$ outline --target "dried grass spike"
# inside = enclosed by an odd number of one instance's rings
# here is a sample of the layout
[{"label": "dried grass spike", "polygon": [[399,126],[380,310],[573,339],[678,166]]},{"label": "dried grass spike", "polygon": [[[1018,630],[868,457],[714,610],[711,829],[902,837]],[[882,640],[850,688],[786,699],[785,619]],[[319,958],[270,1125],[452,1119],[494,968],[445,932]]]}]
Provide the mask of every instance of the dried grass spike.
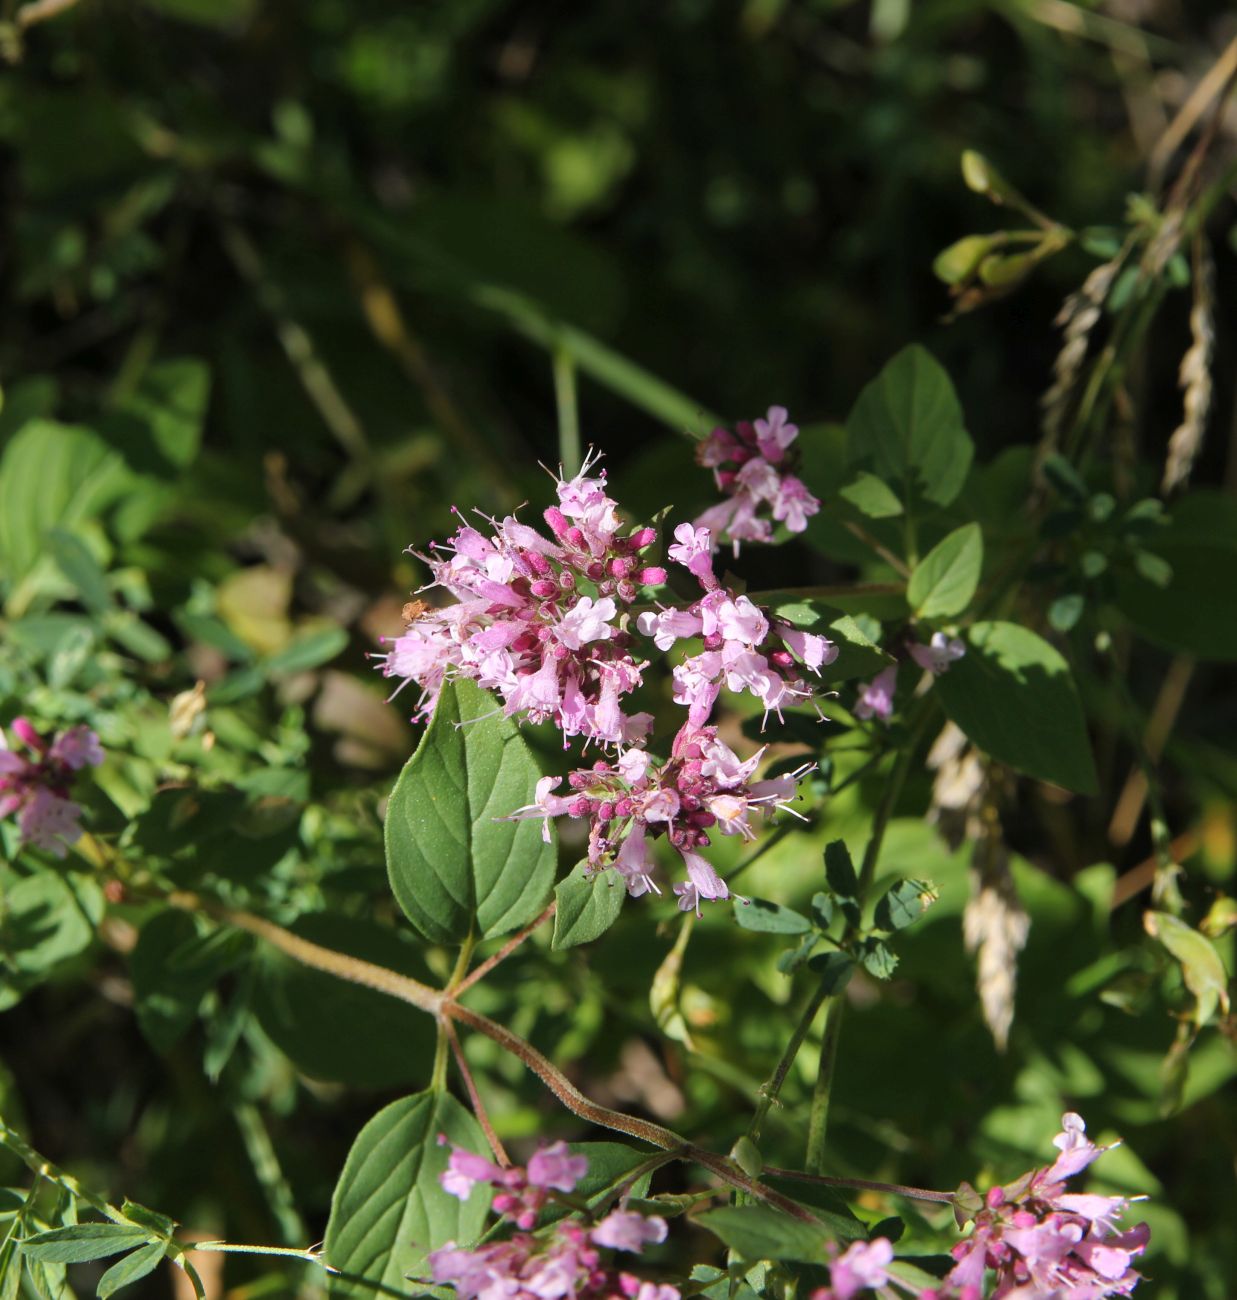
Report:
[{"label": "dried grass spike", "polygon": [[1009,860],[994,807],[986,811],[984,833],[976,848],[971,878],[972,892],[963,915],[963,933],[967,950],[977,954],[977,981],[984,1017],[999,1051],[1005,1051],[1014,1016],[1018,958],[1029,934],[1030,918],[1019,900],[1009,866]]},{"label": "dried grass spike", "polygon": [[1184,413],[1182,421],[1170,437],[1161,490],[1167,494],[1186,484],[1202,445],[1213,394],[1211,367],[1215,334],[1214,262],[1209,247],[1200,232],[1195,238],[1193,246],[1194,298],[1190,316],[1192,342],[1182,359],[1179,370],[1179,382],[1184,394]]}]

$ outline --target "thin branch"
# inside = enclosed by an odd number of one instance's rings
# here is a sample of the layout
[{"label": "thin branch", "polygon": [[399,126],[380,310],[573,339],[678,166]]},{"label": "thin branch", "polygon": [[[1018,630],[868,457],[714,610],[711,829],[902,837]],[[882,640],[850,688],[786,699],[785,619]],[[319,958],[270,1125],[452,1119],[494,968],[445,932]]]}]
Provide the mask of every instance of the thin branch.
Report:
[{"label": "thin branch", "polygon": [[1235,37],[1195,87],[1152,151],[1148,165],[1149,177],[1152,189],[1158,189],[1168,163],[1233,73],[1237,68],[1237,37]]},{"label": "thin branch", "polygon": [[467,1091],[476,1118],[499,1165],[507,1169],[511,1164],[510,1158],[493,1127],[472,1075],[453,1025],[449,1019],[443,1019],[442,1025]]},{"label": "thin branch", "polygon": [[187,911],[201,911],[237,928],[253,933],[295,960],[350,982],[372,988],[408,1003],[436,1017],[441,1014],[445,994],[415,980],[383,967],[310,942],[271,922],[247,912],[216,906],[197,895],[183,891],[175,891],[164,898],[169,905]]},{"label": "thin branch", "polygon": [[453,989],[453,996],[457,997],[466,991],[514,952],[532,933],[554,915],[556,908],[556,901],[552,900],[538,917],[504,944],[502,948],[481,963]]},{"label": "thin branch", "polygon": [[766,1165],[764,1172],[769,1175],[816,1185],[852,1189],[879,1191],[914,1199],[950,1204],[955,1200],[953,1193],[860,1179],[853,1179],[813,1174]]}]

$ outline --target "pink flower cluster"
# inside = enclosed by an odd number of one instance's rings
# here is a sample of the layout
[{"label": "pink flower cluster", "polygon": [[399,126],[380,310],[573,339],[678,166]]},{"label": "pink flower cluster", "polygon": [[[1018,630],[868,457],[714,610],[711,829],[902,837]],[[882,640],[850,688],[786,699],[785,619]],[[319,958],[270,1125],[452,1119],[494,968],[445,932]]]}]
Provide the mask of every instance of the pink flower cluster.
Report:
[{"label": "pink flower cluster", "polygon": [[22,841],[64,859],[68,846],[80,838],[80,806],[68,797],[74,773],[87,766],[101,765],[104,756],[97,734],[86,726],[74,726],[50,739],[36,731],[27,719],[19,716],[11,725],[12,732],[30,753],[28,757],[8,747],[4,734],[0,730],[0,818],[16,814]]},{"label": "pink flower cluster", "polygon": [[700,726],[708,719],[723,683],[734,693],[748,692],[761,701],[767,714],[811,698],[812,692],[799,673],[799,663],[814,673],[837,658],[838,648],[828,638],[794,628],[787,622],[770,618],[745,595],[736,596],[720,585],[713,571],[709,530],[683,523],[675,531],[675,543],[667,549],[668,558],[686,568],[704,587],[704,595],[686,609],[673,608],[641,613],[636,621],[640,632],[652,638],[656,648],[667,652],[679,638],[702,637],[704,650],[685,660],[673,670],[674,699],[689,708],[689,725]]},{"label": "pink flower cluster", "polygon": [[[710,531],[685,522],[676,529],[667,557],[696,577],[703,594],[688,606],[630,610],[642,586],[664,584],[667,572],[642,557],[655,538],[652,528],[623,529],[602,475],[589,479],[590,460],[574,479],[557,481],[558,506],[544,512],[554,541],[512,517],[494,523],[490,537],[463,524],[447,545],[431,547],[433,583],[456,597],[456,603],[438,609],[418,600],[407,606],[408,627],[381,658],[387,676],[418,683],[422,715],[432,709],[445,679],[462,675],[499,694],[506,715],[554,721],[567,741],[574,736],[614,749],[619,757],[570,774],[568,794],[555,794],[558,779],[542,779],[533,804],[514,811],[514,818],[537,816],[547,819],[563,815],[590,820],[589,862],[595,871],[613,866],[633,895],[656,891],[650,841],[663,833],[683,857],[688,879],[674,887],[682,909],[698,909],[701,899],[726,899],[730,891],[697,850],[709,844],[709,830],[752,838],[752,814],[768,814],[794,797],[796,774],[762,782],[752,779],[761,754],[741,762],[707,723],[722,688],[752,694],[769,714],[813,697],[804,673],[816,674],[839,653],[829,638],[796,628],[721,585],[714,570]],[[623,712],[625,697],[641,683],[648,643],[663,653],[687,638],[699,638],[703,647],[673,669],[673,698],[689,712],[667,762],[657,762],[641,747],[652,724],[651,714]]]},{"label": "pink flower cluster", "polygon": [[974,1220],[974,1233],[952,1249],[956,1263],[947,1280],[958,1288],[959,1300],[978,1300],[986,1270],[997,1272],[993,1300],[1100,1300],[1104,1297],[1129,1295],[1141,1279],[1132,1262],[1145,1248],[1150,1232],[1146,1223],[1120,1233],[1115,1225],[1130,1204],[1128,1198],[1066,1192],[1065,1183],[1111,1147],[1097,1147],[1085,1135],[1085,1122],[1075,1113],[1066,1113],[1054,1144],[1060,1153],[1052,1165],[1036,1169],[1008,1186],[991,1188]]},{"label": "pink flower cluster", "polygon": [[770,816],[776,808],[788,809],[799,779],[811,766],[765,781],[752,780],[764,750],[743,761],[719,738],[715,727],[696,727],[689,722],[676,735],[669,760],[659,763],[643,749],[628,749],[614,762],[602,760],[568,775],[569,794],[554,793],[562,778],[547,777],[538,782],[536,802],[512,813],[513,818],[544,817],[546,839],[550,817],[565,816],[590,821],[588,864],[596,872],[612,866],[632,896],[659,891],[650,841],[664,834],[682,858],[688,877],[674,886],[681,910],[698,910],[701,899],[728,899],[729,888],[698,850],[710,844],[709,831],[753,839],[752,816]]},{"label": "pink flower cluster", "polygon": [[773,535],[771,519],[763,514],[766,507],[773,521],[784,522],[789,532],[804,532],[808,518],[820,511],[820,503],[795,475],[783,471],[788,449],[800,433],[797,426],[789,422],[787,409],[772,405],[764,419],[739,422],[733,431],[717,427],[697,447],[697,462],[712,469],[718,489],[728,498],[705,511],[695,522],[698,527],[708,529],[716,540],[731,542],[737,556],[742,541],[771,542]]},{"label": "pink flower cluster", "polygon": [[455,1147],[440,1181],[447,1192],[465,1200],[478,1183],[495,1188],[493,1207],[519,1230],[508,1239],[465,1250],[451,1243],[428,1255],[433,1282],[453,1286],[462,1300],[673,1300],[680,1300],[676,1287],[656,1284],[602,1265],[600,1248],[640,1254],[646,1244],[663,1242],[668,1230],[664,1219],[618,1208],[590,1227],[574,1219],[564,1219],[542,1234],[532,1234],[538,1212],[552,1192],[570,1194],[587,1171],[587,1158],[570,1155],[565,1144],[559,1141],[535,1153],[526,1167],[505,1168]]},{"label": "pink flower cluster", "polygon": [[420,686],[420,714],[428,715],[448,674],[467,677],[501,695],[506,715],[553,721],[567,738],[579,735],[605,744],[631,743],[643,738],[652,722],[648,714],[624,715],[620,701],[641,683],[644,663],[634,658],[626,610],[644,586],[663,583],[666,571],[641,557],[657,536],[653,528],[636,528],[624,533],[615,502],[606,495],[604,472],[590,479],[588,462],[573,479],[557,481],[558,505],[544,512],[553,540],[511,516],[493,522],[490,537],[463,523],[448,543],[432,546],[427,562],[434,581],[458,602],[435,610],[419,601],[409,605],[410,624],[382,658],[385,674]]},{"label": "pink flower cluster", "polygon": [[[1085,1168],[1108,1148],[1095,1147],[1085,1136],[1085,1124],[1077,1114],[1067,1113],[1062,1119],[1063,1131],[1053,1140],[1060,1153],[1053,1165],[1031,1171],[1010,1185],[991,1189],[974,1218],[975,1228],[971,1236],[953,1248],[955,1266],[940,1285],[922,1289],[890,1275],[894,1247],[884,1238],[855,1243],[831,1264],[831,1285],[814,1292],[810,1300],[849,1300],[869,1288],[896,1287],[919,1300],[1003,1300],[1102,1300],[1106,1297],[1129,1295],[1141,1278],[1131,1264],[1146,1246],[1150,1231],[1145,1223],[1121,1234],[1114,1225],[1130,1204],[1126,1198],[1065,1192],[1065,1181]],[[985,1293],[984,1284],[988,1269],[995,1272],[992,1291]]]}]

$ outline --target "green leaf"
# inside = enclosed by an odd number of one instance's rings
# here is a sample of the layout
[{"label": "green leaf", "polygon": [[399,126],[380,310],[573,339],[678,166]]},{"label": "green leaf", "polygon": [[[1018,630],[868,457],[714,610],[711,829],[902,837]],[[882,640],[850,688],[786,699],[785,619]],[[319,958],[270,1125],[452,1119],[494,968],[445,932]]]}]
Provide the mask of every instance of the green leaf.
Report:
[{"label": "green leaf", "polygon": [[617,919],[626,897],[626,887],[614,872],[590,873],[587,860],[577,864],[566,878],[555,887],[556,907],[551,947],[558,950],[593,941],[606,932]]},{"label": "green leaf", "polygon": [[144,1228],[108,1222],[79,1224],[54,1229],[26,1238],[21,1244],[23,1254],[34,1260],[55,1263],[79,1263],[106,1257],[145,1243],[150,1235]]},{"label": "green leaf", "polygon": [[850,483],[838,490],[838,496],[867,517],[878,519],[895,517],[903,514],[903,505],[897,496],[884,480],[866,471],[861,471]]},{"label": "green leaf", "polygon": [[93,613],[101,613],[109,607],[110,600],[105,573],[84,542],[74,534],[58,529],[53,529],[47,533],[46,546],[57,565],[77,590],[83,604]]},{"label": "green leaf", "polygon": [[125,1218],[149,1229],[152,1233],[166,1238],[172,1235],[178,1225],[177,1221],[170,1217],[126,1198],[122,1203],[121,1212]]},{"label": "green leaf", "polygon": [[1096,775],[1083,712],[1067,662],[1051,645],[1026,628],[1006,622],[979,622],[968,629],[969,652],[934,683],[947,714],[972,741],[991,756],[1031,776],[1087,795],[1096,792]]},{"label": "green leaf", "polygon": [[898,963],[898,958],[886,944],[874,938],[869,938],[863,942],[859,955],[861,963],[868,973],[879,979],[888,980],[892,975]]},{"label": "green leaf", "polygon": [[908,602],[917,618],[932,619],[952,617],[962,613],[967,608],[977,588],[983,561],[983,540],[979,524],[970,523],[950,533],[917,564],[910,578],[907,591]]},{"label": "green leaf", "polygon": [[134,995],[134,1006],[140,1028],[150,1043],[161,1053],[169,1052],[195,1021],[202,999],[219,974],[208,965],[178,965],[172,958],[200,939],[196,919],[184,912],[168,910],[154,915],[143,925],[130,956],[130,972]]},{"label": "green leaf", "polygon": [[41,976],[88,947],[94,936],[94,922],[88,908],[90,897],[97,895],[97,886],[91,881],[81,882],[81,892],[72,888],[66,878],[52,871],[39,871],[15,882],[4,891],[3,906],[0,910],[0,947],[14,971],[24,975]]},{"label": "green leaf", "polygon": [[197,457],[209,398],[211,377],[209,368],[204,361],[194,358],[163,359],[151,365],[144,372],[137,392],[124,403],[122,409],[138,417],[148,426],[152,439],[160,454],[176,469],[186,469]]},{"label": "green leaf", "polygon": [[847,952],[831,951],[809,958],[808,968],[820,975],[822,990],[826,996],[834,996],[845,988],[855,970],[854,960]]},{"label": "green leaf", "polygon": [[[445,1092],[418,1093],[388,1105],[365,1125],[352,1146],[334,1191],[325,1241],[325,1256],[333,1267],[402,1292],[408,1289],[406,1278],[422,1271],[427,1254],[450,1240],[465,1248],[481,1234],[490,1200],[489,1189],[479,1184],[465,1202],[443,1190],[439,1181],[451,1149],[438,1143],[440,1133],[455,1145],[480,1154],[488,1152],[481,1129],[468,1111]],[[372,1297],[372,1289],[334,1278],[330,1279],[331,1294]]]},{"label": "green leaf", "polygon": [[897,354],[860,395],[847,421],[847,454],[850,465],[870,461],[879,477],[889,483],[906,507],[917,497],[939,506],[951,504],[963,486],[973,457],[973,444],[965,428],[962,411],[947,373],[925,349],[914,345]]},{"label": "green leaf", "polygon": [[[647,1172],[628,1182],[628,1175],[648,1158],[649,1153],[615,1141],[569,1142],[568,1147],[571,1154],[585,1156],[589,1167],[574,1189],[573,1196],[599,1207],[614,1196],[620,1188],[629,1187],[631,1196],[642,1197],[649,1190],[652,1174]],[[566,1206],[549,1201],[539,1215],[539,1225],[555,1222],[572,1211]]]},{"label": "green leaf", "polygon": [[[436,1036],[430,1016],[387,995],[313,969],[265,947],[259,950],[257,980],[253,993],[253,1010],[265,1032],[305,1075],[318,1079],[366,1087],[388,1087],[426,1082]],[[314,943],[424,981],[431,978],[415,946],[377,922],[327,913],[311,913],[298,918],[290,927],[293,933]]]},{"label": "green leaf", "polygon": [[387,808],[385,835],[389,878],[395,897],[418,932],[433,943],[460,943],[474,930],[484,938],[506,933],[531,921],[543,907],[553,877],[556,855],[553,841],[545,843],[538,819],[505,820],[515,809],[533,802],[540,769],[512,721],[503,718],[496,701],[469,681],[445,684],[433,717],[420,744],[398,778]]},{"label": "green leaf", "polygon": [[96,516],[122,492],[130,474],[118,455],[92,431],[37,418],[24,426],[7,445],[0,460],[0,573],[13,585],[29,573],[44,552],[47,535],[53,528],[66,529]]},{"label": "green leaf", "polygon": [[811,903],[812,910],[817,924],[822,930],[827,930],[832,922],[834,913],[832,896],[821,891],[814,894]]},{"label": "green leaf", "polygon": [[164,1242],[156,1241],[141,1247],[110,1267],[98,1281],[96,1293],[100,1300],[105,1300],[118,1290],[146,1276],[154,1270],[165,1256],[166,1251]]},{"label": "green leaf", "polygon": [[903,929],[914,923],[938,897],[936,889],[929,882],[910,879],[904,879],[895,882],[878,902],[875,912],[875,922],[878,928],[891,932]]},{"label": "green leaf", "polygon": [[1171,580],[1164,584],[1165,569],[1143,562],[1138,572],[1118,575],[1116,605],[1145,638],[1165,648],[1220,662],[1237,662],[1237,583],[1227,579],[1237,565],[1237,509],[1231,495],[1218,491],[1199,491],[1182,498],[1173,507],[1170,523],[1156,529],[1150,545],[1171,571]]},{"label": "green leaf", "polygon": [[1186,985],[1196,999],[1195,1021],[1201,1027],[1212,1019],[1218,1006],[1227,1013],[1229,1008],[1228,976],[1216,947],[1207,937],[1169,913],[1149,911],[1144,914],[1144,928],[1180,963]]},{"label": "green leaf", "polygon": [[767,1205],[758,1205],[722,1206],[694,1216],[693,1221],[711,1232],[746,1260],[788,1260],[806,1263],[825,1263],[829,1258],[828,1246],[830,1239],[823,1223],[817,1226],[795,1219]]},{"label": "green leaf", "polygon": [[796,911],[765,899],[752,898],[749,903],[735,897],[733,904],[735,917],[740,927],[752,931],[783,934],[803,934],[813,929],[811,921]]},{"label": "green leaf", "polygon": [[325,626],[298,635],[285,647],[261,663],[262,670],[267,674],[296,673],[318,667],[336,658],[348,644],[349,634],[345,628],[337,626]]},{"label": "green leaf", "polygon": [[858,880],[850,853],[844,841],[838,839],[828,843],[824,851],[824,860],[826,879],[833,894],[841,898],[854,898],[858,890]]}]

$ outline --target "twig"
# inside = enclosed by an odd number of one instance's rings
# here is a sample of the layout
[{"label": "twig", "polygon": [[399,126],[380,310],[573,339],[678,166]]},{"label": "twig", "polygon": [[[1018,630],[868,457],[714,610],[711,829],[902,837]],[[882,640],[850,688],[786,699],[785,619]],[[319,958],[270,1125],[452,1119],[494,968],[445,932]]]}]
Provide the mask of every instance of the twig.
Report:
[{"label": "twig", "polygon": [[454,987],[453,996],[457,998],[509,956],[537,929],[555,914],[556,901],[552,900],[536,919],[506,942],[499,950],[481,963]]},{"label": "twig", "polygon": [[[1158,761],[1181,708],[1195,667],[1194,660],[1187,656],[1176,656],[1170,664],[1147,723],[1143,739],[1143,746],[1151,761]],[[1108,830],[1109,842],[1122,847],[1132,838],[1143,809],[1148,791],[1146,776],[1141,764],[1134,763],[1116,804]]]},{"label": "twig", "polygon": [[1235,37],[1192,91],[1152,151],[1148,164],[1148,174],[1152,190],[1158,190],[1169,162],[1211,103],[1237,68],[1237,37]]},{"label": "twig", "polygon": [[817,1185],[853,1189],[879,1191],[914,1199],[950,1204],[955,1200],[953,1193],[860,1179],[854,1179],[814,1174],[770,1166],[765,1166],[764,1172],[771,1176]]},{"label": "twig", "polygon": [[499,1165],[507,1169],[511,1164],[510,1158],[492,1125],[468,1065],[458,1038],[450,1019],[445,1019],[442,1023],[445,1033],[464,1083],[476,1118]]},{"label": "twig", "polygon": [[369,466],[370,449],[361,421],[340,391],[307,330],[292,317],[284,291],[269,275],[257,247],[240,225],[231,220],[220,223],[221,243],[234,265],[272,321],[278,339],[304,390],[325,424],[358,470]]},{"label": "twig", "polygon": [[167,904],[182,910],[203,912],[225,923],[254,934],[303,964],[351,982],[375,989],[412,1005],[436,1017],[440,1015],[445,998],[444,993],[389,969],[310,942],[275,924],[250,913],[217,906],[195,894],[183,891],[175,891],[165,896]]}]

